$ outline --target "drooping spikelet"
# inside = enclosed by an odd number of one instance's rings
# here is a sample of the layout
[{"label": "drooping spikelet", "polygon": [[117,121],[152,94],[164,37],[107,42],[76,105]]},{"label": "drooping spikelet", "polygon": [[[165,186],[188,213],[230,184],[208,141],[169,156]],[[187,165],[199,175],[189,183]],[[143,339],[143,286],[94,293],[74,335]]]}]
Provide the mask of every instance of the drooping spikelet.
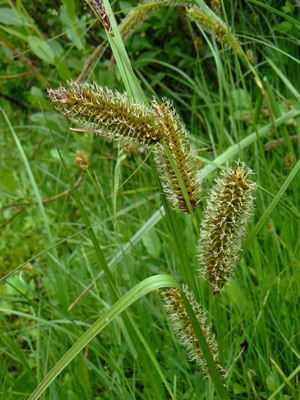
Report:
[{"label": "drooping spikelet", "polygon": [[[200,180],[196,175],[193,166],[190,149],[188,141],[188,133],[175,110],[167,99],[164,99],[160,106],[155,100],[152,103],[152,108],[171,154],[176,165],[181,178],[192,208],[194,211],[199,205]],[[154,158],[164,191],[173,208],[178,208],[186,212],[189,212],[188,206],[181,187],[175,172],[161,144],[157,144],[153,150],[155,156]]]},{"label": "drooping spikelet", "polygon": [[161,6],[169,6],[174,7],[181,6],[185,7],[190,6],[196,1],[194,0],[172,0],[168,1],[162,0],[144,0],[137,5],[133,10],[129,12],[127,16],[122,20],[119,26],[119,30],[123,40],[125,41],[129,39],[132,35],[141,25],[145,19],[151,15],[152,11],[156,10]]},{"label": "drooping spikelet", "polygon": [[217,16],[208,8],[202,8],[195,6],[193,6],[187,9],[187,13],[190,18],[201,25],[204,31],[214,36],[219,42],[223,43],[228,46],[233,48],[239,55],[242,55],[242,51],[239,43],[232,33],[230,33],[229,29],[223,21]]},{"label": "drooping spikelet", "polygon": [[203,216],[200,233],[199,247],[200,249],[199,259],[201,266],[200,270],[203,277],[209,282],[213,289],[214,293],[219,292],[228,279],[233,273],[238,261],[242,237],[246,231],[247,225],[253,206],[253,192],[256,188],[256,184],[251,184],[246,181],[251,171],[246,172],[244,163],[237,163],[237,168],[221,173],[221,178],[217,179],[214,187],[212,188],[208,197],[206,210]]},{"label": "drooping spikelet", "polygon": [[85,129],[92,130],[109,140],[114,140],[123,139],[143,145],[150,145],[161,139],[162,133],[160,128],[152,112],[142,102],[135,102],[127,96],[116,91],[101,87],[96,84],[70,82],[68,88],[60,87],[56,90],[48,90],[49,96],[59,110],[73,121],[84,127]]},{"label": "drooping spikelet", "polygon": [[[171,288],[163,293],[165,303],[165,307],[173,324],[174,329],[178,336],[181,344],[186,347],[189,353],[190,360],[196,361],[203,373],[209,376],[209,372],[206,360],[200,347],[195,333],[189,318],[180,290],[176,288]],[[211,332],[211,325],[207,325],[207,317],[205,312],[199,303],[197,303],[192,292],[189,292],[186,285],[182,285],[183,291],[187,298],[190,304],[198,322],[206,341],[214,361],[219,371],[223,371],[219,363],[217,345],[214,336]]]},{"label": "drooping spikelet", "polygon": [[145,0],[137,5],[133,10],[129,12],[127,16],[122,20],[119,26],[119,31],[124,41],[128,40],[131,36],[141,25],[146,18],[150,15],[152,11],[158,8],[158,4],[162,1],[161,0],[157,1],[151,0]]}]

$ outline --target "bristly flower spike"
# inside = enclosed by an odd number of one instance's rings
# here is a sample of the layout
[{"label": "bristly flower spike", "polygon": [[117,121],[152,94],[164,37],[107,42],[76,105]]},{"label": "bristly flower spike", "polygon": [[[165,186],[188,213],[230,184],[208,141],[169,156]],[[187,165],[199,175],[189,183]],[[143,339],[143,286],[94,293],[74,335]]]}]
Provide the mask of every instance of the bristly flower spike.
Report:
[{"label": "bristly flower spike", "polygon": [[[169,149],[182,180],[185,190],[190,202],[191,207],[193,211],[198,207],[201,187],[201,181],[199,175],[195,174],[188,138],[189,134],[184,125],[180,119],[178,114],[167,99],[163,99],[163,103],[159,105],[154,99],[152,103],[152,109],[163,133],[163,137]],[[178,208],[186,212],[190,211],[182,189],[176,174],[163,147],[160,143],[153,148],[154,158],[164,191],[173,208]]]},{"label": "bristly flower spike", "polygon": [[[171,288],[163,293],[163,297],[168,315],[172,322],[175,331],[179,339],[179,342],[188,350],[190,359],[192,361],[196,361],[203,373],[208,376],[209,372],[208,366],[202,351],[200,347],[195,333],[189,318],[180,290],[176,288]],[[211,332],[211,325],[207,325],[207,319],[206,312],[196,300],[193,293],[188,291],[188,287],[186,285],[182,285],[183,291],[189,302],[201,329],[215,363],[220,372],[223,372],[219,362],[217,346],[214,336]]]},{"label": "bristly flower spike", "polygon": [[238,262],[242,238],[246,231],[248,222],[253,208],[253,193],[256,188],[256,184],[251,184],[247,182],[247,178],[251,174],[251,170],[245,172],[245,164],[238,162],[236,169],[231,169],[228,171],[222,171],[221,178],[217,179],[214,187],[212,188],[208,197],[206,210],[203,217],[200,229],[200,234],[199,247],[200,251],[199,256],[201,267],[200,271],[203,278],[207,280],[212,287],[215,294],[219,292],[232,274]]},{"label": "bristly flower spike", "polygon": [[151,111],[142,102],[136,102],[124,94],[94,84],[70,82],[68,89],[62,86],[55,90],[48,90],[49,96],[56,105],[57,109],[73,121],[81,125],[87,130],[91,130],[109,140],[119,140],[123,139],[124,143],[132,142],[143,147],[146,147],[160,140],[162,136],[160,127]]}]

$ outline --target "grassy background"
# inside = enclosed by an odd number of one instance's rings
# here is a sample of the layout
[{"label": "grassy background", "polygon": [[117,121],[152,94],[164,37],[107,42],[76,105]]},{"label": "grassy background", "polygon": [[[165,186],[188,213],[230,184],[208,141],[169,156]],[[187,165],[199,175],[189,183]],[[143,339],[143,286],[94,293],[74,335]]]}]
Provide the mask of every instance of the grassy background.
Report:
[{"label": "grassy background", "polygon": [[[0,253],[1,277],[25,263],[24,267],[3,280],[0,287],[0,399],[27,399],[49,370],[76,341],[115,301],[115,296],[101,270],[103,254],[120,297],[141,281],[156,274],[169,274],[181,280],[178,247],[184,252],[185,261],[198,284],[202,304],[207,308],[210,322],[219,325],[218,339],[224,363],[228,392],[231,399],[298,399],[299,330],[297,304],[299,286],[299,175],[289,181],[299,153],[299,141],[293,144],[287,138],[299,134],[299,64],[296,59],[299,42],[299,7],[297,2],[267,1],[265,9],[257,2],[222,2],[221,15],[239,38],[244,51],[252,49],[255,59],[253,67],[265,90],[259,88],[249,67],[243,64],[232,50],[224,48],[195,24],[187,21],[181,8],[163,7],[152,14],[126,44],[130,62],[146,96],[167,97],[172,99],[191,134],[191,140],[200,168],[204,168],[206,192],[211,186],[218,168],[241,158],[256,174],[252,176],[258,185],[255,214],[250,225],[246,251],[230,283],[220,294],[217,306],[206,284],[197,281],[196,238],[189,216],[172,213],[181,242],[176,244],[167,219],[160,210],[162,202],[152,168],[145,154],[129,154],[115,144],[106,143],[100,137],[69,131],[70,124],[55,111],[45,96],[47,85],[54,88],[70,79],[76,79],[95,48],[101,46],[85,79],[123,91],[124,84],[117,65],[111,62],[111,51],[103,29],[83,3],[63,2],[2,1],[0,12],[0,103],[3,111],[0,115],[1,143],[1,230]],[[144,347],[131,339],[127,319],[118,317],[97,336],[55,380],[41,397],[45,399],[161,399],[170,398]],[[160,290],[155,290],[128,308],[129,316],[141,331],[176,399],[216,399],[211,381],[204,378],[195,364],[189,362],[185,349],[179,346],[161,302]],[[76,190],[84,209],[83,215],[74,194],[69,194],[49,203],[42,202],[69,189],[69,180],[49,131],[48,122],[73,182],[77,181],[82,171],[74,165],[74,152],[80,148],[90,155],[90,168]],[[118,1],[112,5],[117,22],[137,3]],[[265,149],[263,144],[284,137],[288,145]],[[69,306],[91,283],[93,288],[69,311]],[[233,145],[247,140],[254,133],[254,141],[233,151]],[[8,205],[31,203],[14,219],[20,207]],[[90,235],[89,224],[93,224],[98,250]],[[27,76],[12,79],[2,78],[28,72]],[[287,116],[286,121],[277,126],[274,121]],[[264,138],[257,136],[270,123]],[[281,188],[288,180],[289,186],[281,192]]]}]

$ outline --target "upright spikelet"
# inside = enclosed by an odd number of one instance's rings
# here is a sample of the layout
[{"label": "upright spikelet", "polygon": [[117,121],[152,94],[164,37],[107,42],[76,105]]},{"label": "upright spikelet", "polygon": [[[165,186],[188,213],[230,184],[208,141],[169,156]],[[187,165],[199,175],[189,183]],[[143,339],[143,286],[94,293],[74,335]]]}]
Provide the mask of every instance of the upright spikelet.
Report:
[{"label": "upright spikelet", "polygon": [[[196,175],[193,168],[188,140],[188,133],[175,110],[167,99],[164,99],[160,106],[155,100],[152,103],[152,108],[156,117],[164,138],[176,165],[181,177],[193,211],[198,207],[199,202],[200,180]],[[157,144],[153,150],[155,155],[154,159],[162,182],[163,188],[169,200],[174,208],[178,208],[186,212],[189,212],[188,206],[176,174],[161,144]]]},{"label": "upright spikelet", "polygon": [[[165,303],[165,307],[172,322],[175,330],[179,338],[179,342],[186,347],[189,353],[189,356],[192,361],[196,361],[203,373],[209,375],[208,367],[202,351],[200,347],[195,333],[186,310],[183,298],[179,289],[171,288],[163,293]],[[189,292],[187,286],[183,284],[182,288],[190,304],[205,338],[214,361],[218,369],[222,372],[218,357],[217,344],[211,332],[211,326],[207,324],[207,320],[206,313],[198,302],[197,303],[192,292]]]},{"label": "upright spikelet", "polygon": [[239,43],[232,33],[231,34],[228,28],[222,20],[218,17],[208,8],[203,9],[197,6],[193,6],[187,9],[187,13],[190,18],[196,22],[198,22],[206,32],[214,36],[220,42],[228,46],[233,48],[239,55],[242,55],[242,51]]},{"label": "upright spikelet", "polygon": [[206,210],[203,216],[200,233],[199,247],[200,249],[199,260],[202,267],[200,270],[203,277],[209,282],[213,289],[214,293],[219,292],[228,279],[233,273],[238,261],[242,237],[246,231],[247,225],[253,206],[253,199],[252,194],[257,185],[247,183],[247,178],[251,171],[245,172],[245,167],[244,163],[238,163],[237,168],[221,173],[221,178],[217,179],[214,187],[212,188],[208,197]]},{"label": "upright spikelet", "polygon": [[59,110],[73,121],[87,129],[94,130],[98,134],[109,140],[114,140],[123,139],[143,145],[151,145],[161,139],[162,135],[160,127],[156,121],[152,112],[143,104],[139,102],[135,102],[127,96],[116,91],[98,86],[96,83],[92,84],[71,82],[67,88],[61,86],[56,90],[48,90],[49,96]]}]

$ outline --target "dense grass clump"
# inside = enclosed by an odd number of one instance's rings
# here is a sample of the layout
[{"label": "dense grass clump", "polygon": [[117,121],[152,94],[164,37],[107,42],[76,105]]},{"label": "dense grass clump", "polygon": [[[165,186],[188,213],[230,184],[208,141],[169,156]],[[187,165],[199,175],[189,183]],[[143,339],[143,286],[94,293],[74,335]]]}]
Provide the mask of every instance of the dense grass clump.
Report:
[{"label": "dense grass clump", "polygon": [[0,4],[0,129],[2,172],[0,178],[1,203],[0,280],[0,400],[67,399],[73,400],[134,399],[180,399],[293,400],[299,397],[298,299],[299,295],[299,146],[300,106],[298,70],[299,5],[293,1],[187,1],[101,2],[23,1],[17,3],[5,1]]}]

